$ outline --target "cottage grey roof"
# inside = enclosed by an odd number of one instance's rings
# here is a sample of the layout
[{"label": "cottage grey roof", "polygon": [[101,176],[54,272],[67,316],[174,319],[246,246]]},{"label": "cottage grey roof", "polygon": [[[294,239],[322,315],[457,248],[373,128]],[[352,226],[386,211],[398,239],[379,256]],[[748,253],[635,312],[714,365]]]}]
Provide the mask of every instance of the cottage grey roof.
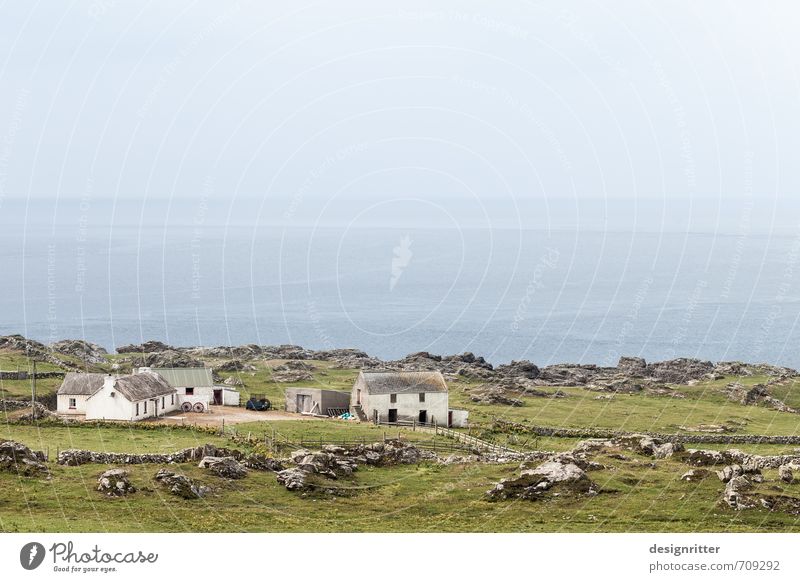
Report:
[{"label": "cottage grey roof", "polygon": [[90,396],[102,388],[104,384],[105,375],[101,373],[82,373],[70,372],[65,375],[63,382],[56,393],[60,395],[83,395]]},{"label": "cottage grey roof", "polygon": [[211,368],[152,368],[151,371],[162,376],[172,387],[210,387],[214,386]]},{"label": "cottage grey roof", "polygon": [[157,374],[144,372],[144,373],[117,377],[114,388],[129,401],[134,402],[175,393],[175,388],[169,385],[163,377]]},{"label": "cottage grey roof", "polygon": [[362,372],[369,394],[447,392],[447,386],[443,376],[440,372]]}]

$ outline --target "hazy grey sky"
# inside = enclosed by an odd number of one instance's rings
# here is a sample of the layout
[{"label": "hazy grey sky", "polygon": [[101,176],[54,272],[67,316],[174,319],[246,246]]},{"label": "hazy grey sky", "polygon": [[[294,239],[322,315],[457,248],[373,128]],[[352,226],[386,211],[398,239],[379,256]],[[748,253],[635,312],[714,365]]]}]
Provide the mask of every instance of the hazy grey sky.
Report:
[{"label": "hazy grey sky", "polygon": [[365,198],[391,212],[397,200],[411,200],[409,213],[453,215],[455,206],[489,216],[493,209],[566,204],[575,199],[626,199],[652,205],[673,200],[693,201],[722,213],[728,200],[751,197],[760,209],[777,209],[800,193],[797,165],[800,148],[800,35],[796,34],[800,9],[795,2],[493,2],[151,2],[104,0],[47,3],[12,0],[0,6],[0,212],[17,212],[19,199],[56,200],[67,209],[74,200],[179,198],[168,212],[197,213],[199,198],[225,214],[223,201],[256,198],[258,215],[277,223],[337,211],[344,221],[359,221]]}]

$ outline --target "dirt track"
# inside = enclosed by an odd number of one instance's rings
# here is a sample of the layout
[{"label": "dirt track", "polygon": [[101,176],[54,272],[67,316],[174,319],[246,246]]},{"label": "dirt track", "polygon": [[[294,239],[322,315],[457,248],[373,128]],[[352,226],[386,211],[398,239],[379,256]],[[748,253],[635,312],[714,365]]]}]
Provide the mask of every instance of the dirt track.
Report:
[{"label": "dirt track", "polygon": [[265,421],[310,420],[319,420],[321,419],[282,411],[270,411],[260,412],[237,407],[214,406],[208,413],[180,412],[152,421],[165,424],[179,424],[213,426],[221,426],[224,418],[225,424],[237,424],[246,422]]}]

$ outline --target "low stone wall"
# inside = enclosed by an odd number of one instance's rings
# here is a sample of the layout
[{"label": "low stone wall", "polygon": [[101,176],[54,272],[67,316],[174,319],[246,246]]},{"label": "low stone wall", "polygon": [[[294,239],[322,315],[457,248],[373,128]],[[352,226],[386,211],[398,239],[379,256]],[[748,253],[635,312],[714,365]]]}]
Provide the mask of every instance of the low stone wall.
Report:
[{"label": "low stone wall", "polygon": [[[28,399],[0,399],[0,409],[9,412],[31,407],[31,401]],[[47,410],[54,410],[56,407],[56,394],[51,394],[41,397],[37,396],[36,402]]]},{"label": "low stone wall", "polygon": [[0,399],[0,410],[3,410],[7,412],[18,410],[25,408],[30,408],[31,404],[30,400],[3,399]]},{"label": "low stone wall", "polygon": [[57,463],[61,465],[75,466],[92,463],[120,465],[157,463],[161,464],[180,463],[202,460],[206,456],[232,457],[238,460],[246,456],[242,452],[237,450],[218,447],[208,444],[198,447],[185,449],[172,453],[165,454],[149,453],[142,454],[103,452],[75,449],[62,450],[58,454]]},{"label": "low stone wall", "polygon": [[542,436],[564,438],[589,438],[610,439],[635,435],[646,435],[667,442],[690,444],[770,444],[800,445],[800,435],[778,436],[756,435],[708,434],[675,434],[644,431],[632,432],[606,429],[547,427],[515,423],[498,419],[493,422],[496,427],[522,433]]},{"label": "low stone wall", "polygon": [[[26,371],[0,371],[0,380],[28,380],[33,378],[33,374]],[[65,376],[66,372],[60,371],[49,371],[45,372],[37,372],[35,375],[36,379],[61,378]]]}]

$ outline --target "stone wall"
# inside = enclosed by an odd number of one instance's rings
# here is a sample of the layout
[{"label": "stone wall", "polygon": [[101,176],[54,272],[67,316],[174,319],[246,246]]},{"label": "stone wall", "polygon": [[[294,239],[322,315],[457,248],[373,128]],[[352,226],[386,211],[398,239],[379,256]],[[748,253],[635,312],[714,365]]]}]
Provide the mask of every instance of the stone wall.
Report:
[{"label": "stone wall", "polygon": [[[33,374],[26,371],[0,371],[0,380],[27,380],[32,379]],[[66,372],[60,371],[48,371],[44,372],[36,372],[35,378],[39,379],[58,378],[63,378]]]},{"label": "stone wall", "polygon": [[674,434],[640,431],[636,432],[616,431],[608,429],[590,428],[579,428],[545,427],[511,422],[497,419],[494,423],[495,427],[504,430],[541,436],[564,438],[589,438],[610,439],[628,436],[636,434],[646,435],[667,442],[691,444],[771,444],[800,445],[800,435],[782,436],[714,434]]}]

